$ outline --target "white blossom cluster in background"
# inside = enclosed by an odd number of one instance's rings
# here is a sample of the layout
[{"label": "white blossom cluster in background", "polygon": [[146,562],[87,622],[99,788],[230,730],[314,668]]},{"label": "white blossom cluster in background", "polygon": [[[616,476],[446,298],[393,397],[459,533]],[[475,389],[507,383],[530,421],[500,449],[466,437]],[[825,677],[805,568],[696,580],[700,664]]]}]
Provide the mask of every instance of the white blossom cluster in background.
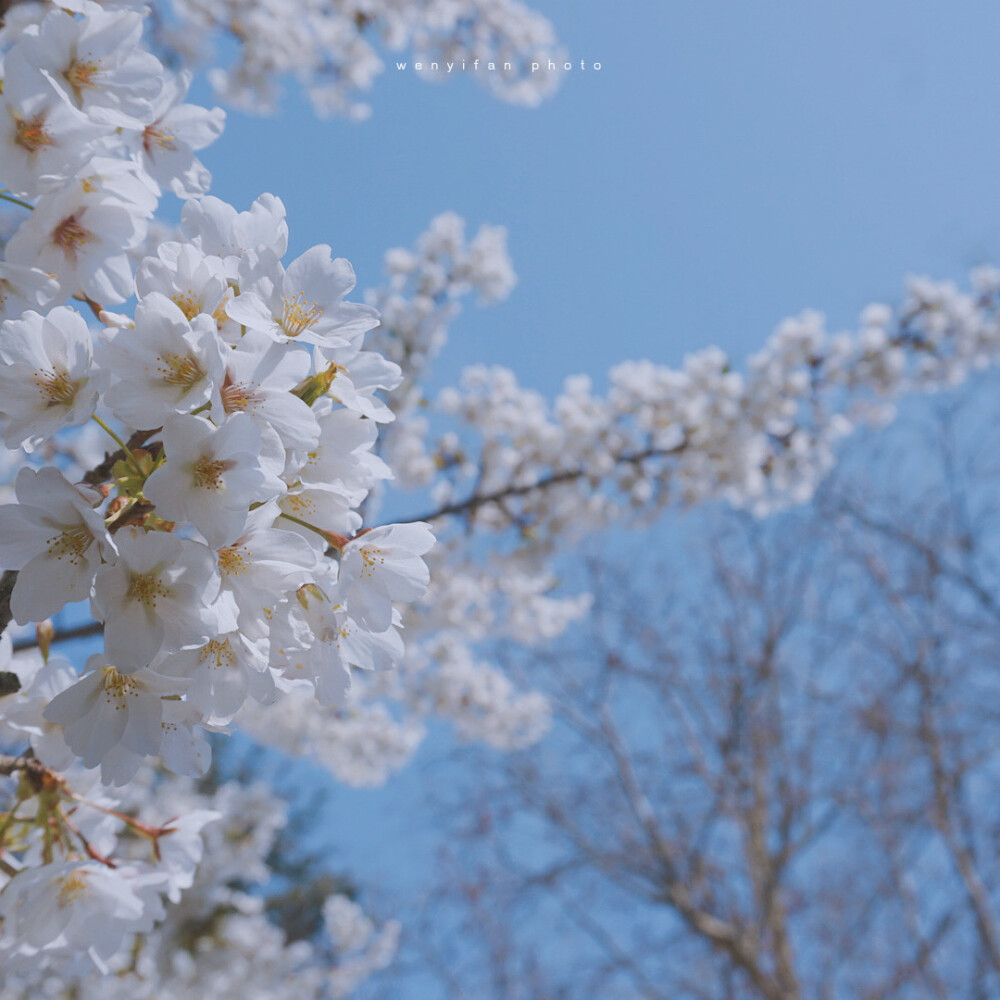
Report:
[{"label": "white blossom cluster in background", "polygon": [[[621,363],[610,371],[607,393],[596,393],[588,377],[571,377],[552,406],[537,393],[521,387],[510,370],[477,366],[466,370],[460,386],[440,393],[437,408],[452,417],[456,428],[422,449],[410,438],[405,453],[410,467],[394,469],[402,479],[433,486],[434,508],[494,530],[516,529],[536,543],[598,529],[620,518],[644,517],[671,503],[695,503],[716,497],[763,514],[787,504],[805,502],[833,463],[835,444],[860,424],[892,419],[894,401],[904,393],[931,391],[958,384],[974,372],[1000,360],[1000,271],[984,266],[972,274],[973,292],[963,293],[953,284],[913,278],[898,314],[885,304],[866,307],[856,332],[827,333],[820,313],[808,312],[782,323],[762,351],[750,357],[741,372],[721,350],[710,348],[689,356],[680,370],[646,361]],[[427,475],[431,469],[445,468],[446,476]],[[404,417],[395,433],[407,434]]]},{"label": "white blossom cluster in background", "polygon": [[[318,114],[366,118],[371,109],[359,98],[386,68],[380,53],[423,64],[418,75],[435,80],[470,76],[503,101],[534,107],[555,91],[566,58],[547,19],[518,0],[160,0],[152,8],[157,17],[157,41],[166,52],[188,64],[212,64],[209,77],[220,99],[253,113],[275,111],[285,79],[297,79]],[[216,65],[219,42],[236,43],[236,56],[227,66]],[[448,63],[467,70],[448,72]]]},{"label": "white blossom cluster in background", "polygon": [[[397,57],[407,66],[404,72],[434,81],[470,77],[501,101],[534,107],[556,92],[567,57],[549,20],[519,0],[148,0],[70,0],[64,9],[126,9],[149,14],[149,45],[169,64],[205,69],[219,99],[252,114],[276,112],[286,82],[296,80],[318,115],[363,120],[371,114],[371,107],[360,98],[386,69],[385,57],[395,73]],[[49,5],[41,0],[11,0],[5,18],[10,31],[16,32],[44,17]]]},{"label": "white blossom cluster in background", "polygon": [[[323,931],[317,940],[299,940],[287,945],[281,931],[267,918],[265,897],[259,891],[271,878],[268,856],[289,822],[285,804],[264,785],[227,783],[208,795],[199,791],[189,779],[171,778],[152,784],[140,780],[125,790],[86,786],[86,775],[74,772],[75,783],[97,808],[78,805],[71,818],[96,850],[120,852],[138,869],[151,841],[133,817],[155,815],[166,830],[159,837],[161,880],[133,878],[123,884],[135,886],[132,896],[109,878],[102,883],[102,867],[97,863],[76,870],[76,881],[32,885],[37,905],[6,933],[27,940],[47,937],[51,922],[65,920],[66,951],[56,971],[39,971],[22,958],[5,959],[0,1000],[62,1000],[70,987],[78,1000],[189,1000],[194,996],[241,996],[256,1000],[300,1000],[314,996],[340,1000],[351,995],[358,983],[388,963],[396,951],[400,927],[392,920],[378,928],[357,904],[337,890],[321,902]],[[153,901],[159,894],[163,919],[147,933],[124,927],[134,895]],[[103,934],[105,969],[96,968],[87,951],[97,934]],[[80,907],[59,903],[79,891]],[[183,821],[166,822],[178,814]]]},{"label": "white blossom cluster in background", "polygon": [[[0,432],[17,470],[11,502],[0,507],[0,626],[38,624],[37,651],[13,655],[8,634],[0,651],[0,751],[0,824],[0,966],[37,979],[119,968],[193,883],[202,848],[200,828],[217,814],[190,804],[154,821],[169,797],[155,786],[136,811],[120,805],[153,762],[179,775],[202,776],[211,761],[206,732],[225,730],[247,699],[268,705],[286,691],[307,691],[326,706],[345,703],[354,668],[388,670],[404,653],[397,606],[424,594],[432,535],[426,523],[363,527],[360,508],[374,484],[391,474],[373,450],[380,425],[393,417],[376,393],[400,383],[400,368],[362,343],[379,318],[375,308],[346,299],[356,284],[351,265],[321,244],[285,265],[288,231],[281,200],[265,194],[245,213],[205,194],[210,177],[193,154],[219,136],[223,114],[183,103],[188,77],[169,74],[143,41],[144,17],[129,4],[102,7],[87,1],[14,16],[5,23],[0,128],[1,196],[16,214],[0,268]],[[340,996],[393,951],[387,937],[375,945],[331,902],[330,925],[340,986],[322,972],[325,994]],[[87,602],[104,640],[81,670],[50,653],[48,619],[73,602]],[[163,191],[184,197],[180,233],[132,266]],[[254,963],[264,958],[239,920],[227,928]],[[106,452],[88,435],[66,436],[86,424],[103,434]]]}]

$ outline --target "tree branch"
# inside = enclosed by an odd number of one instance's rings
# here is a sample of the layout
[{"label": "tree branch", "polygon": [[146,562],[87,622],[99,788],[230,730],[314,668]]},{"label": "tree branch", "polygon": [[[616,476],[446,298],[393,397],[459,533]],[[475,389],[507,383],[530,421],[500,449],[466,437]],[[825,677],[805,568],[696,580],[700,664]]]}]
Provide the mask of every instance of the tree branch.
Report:
[{"label": "tree branch", "polygon": [[0,635],[12,621],[12,615],[10,603],[12,593],[17,577],[17,571],[7,570],[0,577]]},{"label": "tree branch", "polygon": [[[533,483],[506,487],[484,494],[475,493],[463,500],[454,502],[422,516],[404,519],[396,523],[411,523],[421,521],[433,521],[449,516],[473,514],[481,507],[491,503],[500,503],[507,499],[524,496],[559,485],[576,481],[593,474],[583,467],[552,473]],[[672,457],[684,451],[689,444],[686,440],[671,449],[648,448],[641,452],[618,456],[615,460],[616,465],[637,465],[650,459]]]},{"label": "tree branch", "polygon": [[[53,634],[50,640],[50,645],[103,634],[104,623],[93,621]],[[14,643],[13,648],[15,652],[35,648],[39,645],[36,639],[24,639]]]}]

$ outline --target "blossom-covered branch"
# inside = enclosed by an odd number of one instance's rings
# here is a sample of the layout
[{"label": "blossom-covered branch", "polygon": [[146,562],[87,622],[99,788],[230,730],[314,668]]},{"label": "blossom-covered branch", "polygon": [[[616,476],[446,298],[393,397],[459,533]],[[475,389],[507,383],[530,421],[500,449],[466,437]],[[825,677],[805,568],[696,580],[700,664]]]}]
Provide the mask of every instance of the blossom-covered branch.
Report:
[{"label": "blossom-covered branch", "polygon": [[[318,114],[366,118],[372,109],[359,98],[386,68],[380,53],[405,60],[401,66],[420,63],[419,76],[439,82],[448,78],[447,65],[477,67],[472,75],[495,96],[511,103],[534,106],[550,95],[556,88],[566,57],[547,18],[517,0],[286,0],[279,4],[256,0],[162,0],[154,4],[157,43],[174,59],[190,65],[214,64],[208,75],[220,99],[255,113],[275,111],[285,79],[297,79]],[[236,57],[228,66],[217,65],[216,51],[220,42],[236,48]]]},{"label": "blossom-covered branch", "polygon": [[[364,526],[360,505],[389,471],[373,450],[380,424],[393,416],[375,395],[400,383],[399,368],[362,343],[379,318],[374,307],[348,299],[356,281],[351,265],[322,244],[284,264],[289,233],[280,199],[265,194],[245,213],[207,195],[210,177],[194,154],[222,132],[223,113],[183,103],[189,77],[169,73],[145,45],[143,16],[126,4],[106,9],[85,1],[63,7],[25,5],[6,21],[0,123],[5,198],[18,214],[0,269],[0,433],[16,467],[12,502],[0,506],[0,741],[6,749],[0,790],[0,951],[5,973],[65,973],[88,963],[105,973],[130,941],[143,939],[191,884],[201,851],[200,829],[216,815],[202,809],[156,824],[123,808],[123,797],[152,758],[177,775],[201,776],[211,761],[206,733],[224,731],[248,698],[269,705],[281,692],[306,690],[328,706],[344,702],[356,668],[388,670],[403,656],[398,606],[423,594],[433,537],[426,524]],[[47,622],[67,605],[86,601],[95,620],[72,632],[101,632],[103,650],[88,657],[83,672],[49,653],[58,636]],[[185,200],[176,238],[144,244],[160,199],[168,191]],[[10,623],[38,625],[38,651],[11,647]],[[368,966],[348,948],[342,972],[346,982]],[[105,437],[104,455],[80,429],[87,425]],[[93,330],[76,304],[83,301],[102,328]],[[131,851],[129,839],[148,843],[148,857]]]}]

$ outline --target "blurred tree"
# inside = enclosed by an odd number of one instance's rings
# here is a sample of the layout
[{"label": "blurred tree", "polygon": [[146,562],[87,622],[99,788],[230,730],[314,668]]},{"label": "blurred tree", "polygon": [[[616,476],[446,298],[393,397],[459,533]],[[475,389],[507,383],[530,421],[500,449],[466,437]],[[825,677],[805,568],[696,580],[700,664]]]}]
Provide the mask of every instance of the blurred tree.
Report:
[{"label": "blurred tree", "polygon": [[810,506],[763,521],[719,510],[680,517],[664,531],[632,540],[627,560],[604,556],[587,564],[594,613],[538,662],[508,651],[506,667],[544,686],[554,705],[557,729],[542,747],[504,759],[482,753],[463,763],[445,803],[454,835],[434,904],[415,945],[420,967],[448,997],[569,998],[615,997],[792,1000],[811,998],[986,998],[1000,996],[1000,761],[998,735],[1000,636],[1000,487],[998,380],[990,375],[960,395],[911,407],[908,419],[857,444]]}]

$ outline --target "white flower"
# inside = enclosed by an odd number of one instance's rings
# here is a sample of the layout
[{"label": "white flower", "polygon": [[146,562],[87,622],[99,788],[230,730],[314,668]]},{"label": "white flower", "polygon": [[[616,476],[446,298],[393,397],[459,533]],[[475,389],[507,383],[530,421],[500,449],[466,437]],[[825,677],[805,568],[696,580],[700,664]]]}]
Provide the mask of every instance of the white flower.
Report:
[{"label": "white flower", "polygon": [[204,254],[220,256],[226,264],[228,277],[235,279],[240,260],[248,254],[256,259],[264,256],[277,263],[287,250],[288,234],[284,205],[278,197],[264,193],[254,202],[249,211],[240,213],[230,205],[212,196],[186,202],[182,211],[182,228],[184,233]]},{"label": "white flower", "polygon": [[[211,749],[201,727],[206,725],[202,713],[187,701],[164,699],[161,703],[160,737],[159,752],[163,767],[173,773],[193,777],[201,777],[206,773],[211,762]],[[101,763],[101,776],[104,783],[120,786],[130,783],[147,759],[147,755],[137,753],[119,742],[106,752]],[[181,682],[173,682],[179,686]]]},{"label": "white flower", "polygon": [[[66,742],[86,767],[93,768],[103,764],[110,751],[118,745],[140,756],[149,756],[159,752],[162,736],[162,699],[164,694],[176,694],[183,685],[144,669],[124,674],[109,663],[104,654],[96,654],[87,659],[87,672],[78,682],[55,696],[43,713],[46,720],[64,727]],[[106,783],[121,784],[114,773],[107,774],[102,771],[102,778]]]},{"label": "white flower", "polygon": [[355,412],[344,409],[336,409],[320,417],[320,437],[315,447],[308,452],[298,474],[304,484],[314,485],[339,492],[353,507],[361,503],[376,480],[391,478],[392,474],[383,461],[371,452],[378,433],[376,424],[372,420],[363,419]]},{"label": "white flower", "polygon": [[[319,432],[316,416],[306,403],[290,391],[308,375],[310,360],[307,351],[277,344],[260,334],[247,333],[226,357],[226,373],[220,396],[224,414],[244,412],[262,428],[273,428],[287,449],[307,451],[317,443]],[[222,414],[213,414],[217,420]]]},{"label": "white flower", "polygon": [[158,891],[168,882],[166,874],[144,871],[134,864],[111,869],[94,862],[65,861],[22,870],[0,891],[0,915],[4,922],[4,938],[0,949],[56,950],[89,954],[99,968],[105,971],[105,960],[110,959],[121,945],[126,932],[148,932],[165,915]]},{"label": "white flower", "polygon": [[378,391],[395,389],[403,381],[400,367],[375,352],[350,349],[329,349],[317,348],[315,355],[316,367],[321,371],[331,364],[335,365],[334,375],[328,394],[339,401],[343,406],[379,423],[386,423],[395,420],[395,415],[385,402],[375,395]]},{"label": "white flower", "polygon": [[3,163],[3,183],[20,196],[34,197],[44,190],[51,190],[55,180],[70,175],[87,161],[103,131],[46,86],[41,90],[28,93],[20,99],[14,98],[12,74],[17,66],[16,56],[9,54],[5,63],[4,93],[0,100],[0,157]]},{"label": "white flower", "polygon": [[156,184],[170,190],[179,197],[190,198],[205,194],[212,180],[209,172],[194,155],[194,151],[202,149],[216,140],[222,132],[226,113],[220,108],[206,109],[196,105],[182,103],[190,82],[190,74],[186,72],[167,80],[160,94],[153,102],[149,122],[140,133],[138,151],[140,164]]},{"label": "white flower", "polygon": [[160,516],[174,521],[189,520],[212,547],[218,548],[233,541],[242,533],[251,504],[273,499],[285,489],[275,470],[261,460],[261,436],[253,421],[245,415],[239,413],[227,418],[217,429],[204,419],[193,416],[177,416],[165,422],[162,434],[166,460],[147,480],[143,489],[145,497],[155,505]]},{"label": "white flower", "polygon": [[[353,507],[342,491],[332,487],[307,485],[299,481],[290,485],[286,494],[279,499],[278,503],[282,512],[313,527],[347,536],[353,534],[362,524],[361,516]],[[287,518],[281,522],[283,528],[300,533],[308,540],[314,541],[318,536],[308,528]]]},{"label": "white flower", "polygon": [[194,777],[204,776],[211,764],[211,748],[201,728],[196,728],[196,724],[203,721],[202,714],[189,703],[171,700],[164,703],[163,731],[161,749],[161,758],[165,767],[174,773]]},{"label": "white flower", "polygon": [[249,695],[260,703],[273,702],[275,695],[274,681],[268,669],[267,642],[250,640],[239,632],[231,632],[216,637],[197,649],[177,651],[164,658],[157,668],[170,675],[185,678],[187,700],[198,709],[211,725],[224,725],[231,721]]},{"label": "white flower", "polygon": [[196,315],[190,323],[179,308],[162,294],[152,293],[144,298],[135,309],[135,329],[122,328],[106,331],[96,350],[98,361],[118,378],[105,396],[105,402],[120,420],[136,429],[156,428],[176,413],[196,409],[216,397],[223,378],[225,345],[219,337],[214,321],[206,315]]},{"label": "white flower", "polygon": [[127,204],[141,217],[148,217],[155,211],[158,201],[157,193],[133,162],[110,156],[92,156],[69,183],[78,186],[82,192],[93,195],[102,192],[109,197]]},{"label": "white flower", "polygon": [[116,536],[119,553],[117,561],[99,570],[95,581],[92,608],[94,615],[105,624],[105,647],[109,660],[122,670],[131,670],[148,665],[163,647],[176,648],[205,642],[220,630],[223,608],[213,607],[220,587],[212,551],[199,543],[160,532],[142,532],[128,528]]},{"label": "white flower", "polygon": [[134,204],[120,200],[99,189],[90,190],[78,185],[71,185],[40,199],[35,209],[7,244],[7,256],[17,262],[31,263],[54,275],[64,293],[68,295],[79,290],[102,305],[113,305],[123,302],[133,294],[133,278],[127,250],[141,240],[146,226],[145,212]]},{"label": "white flower", "polygon": [[418,522],[377,527],[363,534],[345,547],[341,560],[340,575],[341,593],[350,615],[362,625],[376,632],[389,628],[392,620],[392,600],[412,601],[424,594],[429,578],[429,572],[422,558],[435,543],[429,524]]},{"label": "white flower", "polygon": [[222,818],[222,812],[206,809],[194,809],[180,818],[172,819],[164,828],[158,840],[159,853],[158,870],[165,872],[168,877],[166,892],[171,902],[178,903],[181,898],[181,890],[190,888],[193,884],[196,870],[203,857],[205,846],[202,831],[204,827]]},{"label": "white flower", "polygon": [[63,427],[83,424],[94,414],[100,393],[106,384],[106,375],[94,367],[91,334],[84,320],[76,311],[66,307],[58,307],[45,316],[28,310],[20,320],[7,320],[0,328],[0,409],[5,441],[8,447],[24,446],[29,451]]},{"label": "white flower", "polygon": [[[75,756],[65,742],[62,727],[44,720],[43,711],[56,695],[70,686],[78,679],[77,671],[65,660],[54,658],[45,663],[37,650],[19,654],[14,665],[18,667],[22,686],[16,697],[0,702],[0,732],[4,739],[28,737],[32,750],[37,758],[48,767],[58,770],[66,770],[74,762]],[[0,668],[9,669],[3,663],[0,654]],[[32,661],[26,668],[25,660]]]},{"label": "white flower", "polygon": [[58,282],[45,272],[38,268],[0,261],[0,319],[21,317],[26,311],[44,309],[53,303],[59,292]]},{"label": "white flower", "polygon": [[27,30],[13,51],[37,76],[42,87],[47,83],[95,122],[115,128],[136,126],[149,115],[151,101],[163,86],[163,68],[158,59],[141,46],[142,16],[133,12],[105,11],[98,8],[89,10],[84,18],[74,18],[60,10],[49,12],[37,30]]},{"label": "white flower", "polygon": [[402,622],[397,611],[391,610],[390,624],[385,630],[371,631],[352,620],[342,605],[332,603],[319,588],[307,586],[300,589],[286,619],[272,633],[272,664],[282,670],[283,676],[291,680],[308,680],[313,684],[317,700],[323,705],[342,704],[351,684],[351,665],[368,670],[389,670],[400,660],[405,650],[397,629]]},{"label": "white flower", "polygon": [[261,277],[226,305],[229,316],[249,329],[258,330],[281,343],[289,340],[333,347],[355,344],[368,331],[379,324],[378,310],[360,303],[342,302],[343,297],[354,288],[356,281],[353,269],[348,261],[342,258],[332,259],[330,246],[317,245],[298,258],[284,271],[275,265],[276,277]]},{"label": "white flower", "polygon": [[225,313],[225,302],[231,293],[223,263],[219,258],[206,255],[189,243],[168,242],[159,246],[155,257],[146,257],[139,265],[136,275],[136,289],[141,300],[155,292],[164,295],[174,303],[189,321],[200,313],[208,314],[215,320],[221,332],[227,327],[235,328],[235,337],[239,337],[238,325],[231,321]]},{"label": "white flower", "polygon": [[[288,592],[313,579],[319,571],[320,555],[314,545],[297,533],[273,527],[277,512],[273,504],[268,504],[250,513],[244,533],[231,544],[219,549],[217,556],[222,590],[232,594],[239,609],[239,625],[242,632],[250,638],[260,638],[267,633],[264,610],[277,604]],[[278,520],[279,525],[292,523]]]},{"label": "white flower", "polygon": [[37,471],[26,467],[19,471],[16,482],[17,504],[0,506],[0,566],[20,571],[10,599],[14,620],[21,624],[41,621],[58,611],[67,603],[89,599],[93,578],[105,558],[113,558],[115,547],[101,517],[56,468],[47,467]]}]

